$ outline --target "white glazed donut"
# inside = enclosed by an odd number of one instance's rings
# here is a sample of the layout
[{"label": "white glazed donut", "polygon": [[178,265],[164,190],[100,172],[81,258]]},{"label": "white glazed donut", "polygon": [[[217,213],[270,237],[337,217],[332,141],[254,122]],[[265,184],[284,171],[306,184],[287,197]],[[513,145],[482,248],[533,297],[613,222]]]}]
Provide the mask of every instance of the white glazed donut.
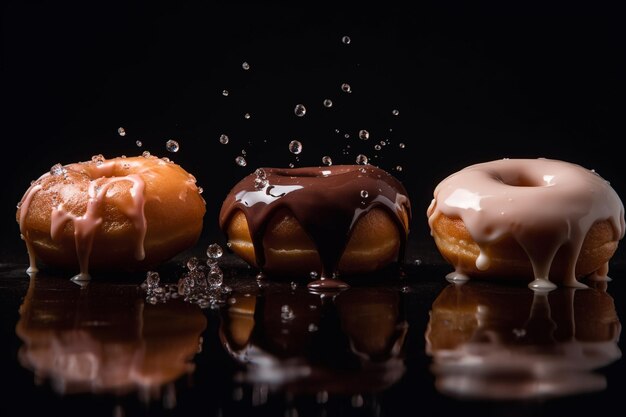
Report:
[{"label": "white glazed donut", "polygon": [[555,287],[551,281],[560,282],[567,286],[582,286],[576,278],[592,274],[599,279],[606,276],[609,261],[616,249],[618,241],[624,236],[624,206],[610,184],[594,172],[572,163],[545,159],[504,159],[470,166],[446,178],[435,188],[433,201],[427,211],[431,233],[440,252],[456,269],[448,278],[461,280],[473,276],[492,278],[513,278],[534,279],[529,286],[536,289],[547,289]]}]

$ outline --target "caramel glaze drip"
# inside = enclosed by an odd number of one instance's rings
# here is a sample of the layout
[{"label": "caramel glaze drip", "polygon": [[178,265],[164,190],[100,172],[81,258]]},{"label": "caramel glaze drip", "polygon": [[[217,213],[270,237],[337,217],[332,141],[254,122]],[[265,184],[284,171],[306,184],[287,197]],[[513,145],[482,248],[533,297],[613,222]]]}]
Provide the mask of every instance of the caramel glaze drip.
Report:
[{"label": "caramel glaze drip", "polygon": [[[333,276],[337,269],[341,257],[349,241],[352,230],[362,216],[375,207],[379,207],[387,211],[398,228],[400,239],[399,259],[403,259],[407,233],[403,220],[403,211],[410,217],[411,212],[406,190],[400,182],[387,172],[371,165],[339,165],[330,167],[311,167],[290,169],[264,168],[268,184],[261,188],[255,188],[256,174],[248,175],[232,189],[222,207],[220,215],[220,227],[225,231],[231,218],[237,210],[241,210],[246,218],[254,247],[257,265],[262,269],[266,263],[262,241],[267,227],[276,211],[284,207],[295,217],[316,246],[322,265],[322,281]],[[321,288],[341,287],[340,281],[336,280],[320,283]]]}]

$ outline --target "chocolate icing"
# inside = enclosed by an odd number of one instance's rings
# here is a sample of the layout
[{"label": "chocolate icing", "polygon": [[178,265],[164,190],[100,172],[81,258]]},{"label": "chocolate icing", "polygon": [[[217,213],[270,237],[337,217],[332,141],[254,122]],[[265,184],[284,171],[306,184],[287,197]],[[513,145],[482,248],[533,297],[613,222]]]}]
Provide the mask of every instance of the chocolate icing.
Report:
[{"label": "chocolate icing", "polygon": [[[403,219],[403,211],[410,218],[411,213],[409,200],[405,189],[399,181],[382,169],[369,165],[339,165],[330,167],[311,167],[290,169],[264,168],[268,183],[261,188],[255,188],[255,173],[246,177],[231,190],[222,207],[220,215],[220,227],[225,231],[233,214],[238,210],[242,211],[246,218],[254,246],[257,265],[262,269],[265,265],[264,251],[262,243],[266,228],[277,210],[285,208],[295,217],[316,246],[322,263],[322,278],[330,278],[335,274],[341,257],[349,241],[353,227],[361,217],[375,207],[386,210],[397,226],[401,243],[399,258],[403,258],[407,232]],[[367,191],[367,197],[362,197],[362,191]]]}]

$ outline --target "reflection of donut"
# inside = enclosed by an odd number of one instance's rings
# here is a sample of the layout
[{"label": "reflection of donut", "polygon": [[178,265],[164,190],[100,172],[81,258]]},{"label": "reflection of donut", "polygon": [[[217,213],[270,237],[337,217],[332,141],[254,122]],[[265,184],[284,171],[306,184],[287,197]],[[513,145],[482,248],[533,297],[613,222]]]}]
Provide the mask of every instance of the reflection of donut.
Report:
[{"label": "reflection of donut", "polygon": [[398,294],[391,290],[356,288],[350,288],[337,295],[334,301],[321,302],[319,297],[306,291],[297,291],[293,293],[268,292],[261,296],[236,294],[228,308],[223,313],[220,329],[220,337],[227,351],[239,362],[247,366],[241,380],[253,383],[268,384],[272,387],[288,388],[290,392],[314,393],[324,391],[330,394],[351,394],[381,391],[397,381],[404,374],[403,347],[407,327],[401,319]]},{"label": "reflection of donut", "polygon": [[576,278],[597,272],[596,277],[606,276],[609,261],[616,249],[618,240],[624,236],[624,208],[620,199],[607,182],[593,172],[574,164],[554,160],[538,159],[506,159],[470,166],[446,178],[435,189],[433,201],[427,212],[432,234],[441,253],[457,269],[453,277],[466,279],[465,275],[495,278],[518,278],[533,279],[532,288],[554,288],[548,279],[570,286],[579,286]]},{"label": "reflection of donut", "polygon": [[17,212],[17,219],[31,258],[31,269],[35,269],[35,257],[49,265],[69,269],[80,267],[81,277],[87,278],[87,268],[117,270],[146,269],[166,260],[195,243],[200,235],[205,204],[198,191],[194,177],[179,166],[167,160],[151,156],[107,159],[94,157],[93,161],[62,166],[58,165],[35,181],[24,195]]},{"label": "reflection of donut", "polygon": [[495,287],[476,282],[462,285],[451,285],[444,289],[434,302],[426,335],[427,351],[432,357],[437,389],[449,395],[490,399],[508,399],[566,395],[601,390],[607,385],[604,377],[591,371],[612,363],[622,355],[617,345],[621,328],[612,298],[604,291],[590,289],[582,291],[569,288],[558,289],[551,292],[533,292],[526,289],[510,287]]},{"label": "reflection of donut", "polygon": [[368,166],[339,166],[312,168],[284,169],[264,168],[246,177],[233,188],[223,204],[220,216],[220,225],[227,234],[231,248],[247,262],[272,274],[307,274],[311,271],[321,272],[329,277],[335,272],[356,273],[376,271],[397,259],[403,248],[408,230],[410,206],[404,187],[392,176],[379,168]]},{"label": "reflection of donut", "polygon": [[193,370],[191,360],[198,350],[200,336],[206,326],[206,319],[198,307],[178,300],[171,300],[164,304],[145,304],[134,286],[123,286],[91,284],[83,289],[66,280],[51,277],[31,278],[28,292],[20,309],[20,317],[15,331],[24,344],[19,350],[19,359],[23,366],[33,370],[36,375],[50,379],[57,390],[64,393],[79,392],[111,392],[120,394],[138,390],[149,394],[158,392],[162,386]]}]

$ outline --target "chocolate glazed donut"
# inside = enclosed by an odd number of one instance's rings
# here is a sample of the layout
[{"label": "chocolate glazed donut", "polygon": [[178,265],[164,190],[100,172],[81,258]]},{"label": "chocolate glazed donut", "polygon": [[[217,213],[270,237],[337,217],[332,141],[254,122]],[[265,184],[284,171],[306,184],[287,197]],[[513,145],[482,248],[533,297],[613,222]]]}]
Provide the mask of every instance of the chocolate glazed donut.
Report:
[{"label": "chocolate glazed donut", "polygon": [[321,280],[310,284],[314,287],[335,287],[343,284],[336,280],[326,280],[341,270],[340,261],[360,220],[374,210],[381,210],[395,226],[399,240],[398,259],[403,257],[410,216],[410,203],[405,189],[399,181],[383,170],[373,166],[340,165],[329,167],[312,167],[291,169],[261,168],[238,183],[227,196],[220,213],[220,226],[226,233],[234,216],[240,211],[245,218],[254,250],[254,263],[262,270],[273,269],[266,256],[263,241],[266,233],[276,215],[282,211],[292,215],[313,243],[318,254],[321,265]]}]

